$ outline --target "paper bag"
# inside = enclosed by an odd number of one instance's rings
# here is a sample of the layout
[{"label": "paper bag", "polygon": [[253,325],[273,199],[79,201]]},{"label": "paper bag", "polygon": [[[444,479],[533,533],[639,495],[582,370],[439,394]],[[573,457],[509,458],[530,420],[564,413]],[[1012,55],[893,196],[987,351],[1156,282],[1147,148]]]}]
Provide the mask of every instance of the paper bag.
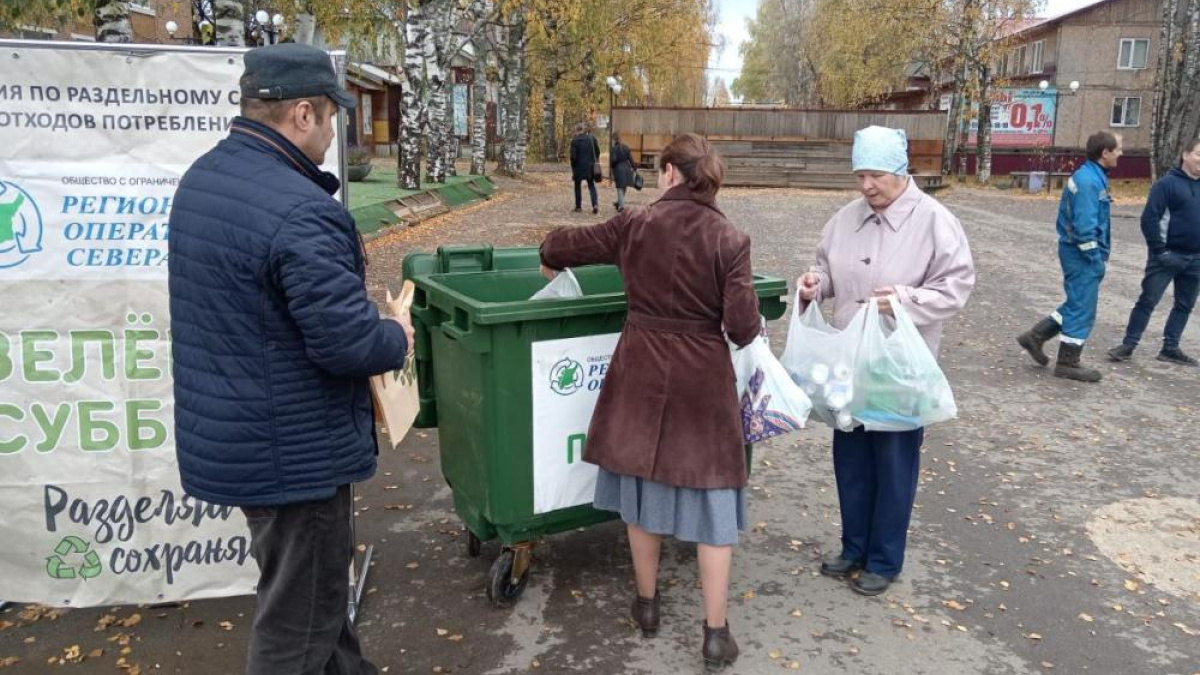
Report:
[{"label": "paper bag", "polygon": [[[377,421],[386,427],[393,449],[403,440],[414,423],[420,407],[415,362],[415,345],[409,344],[402,369],[370,377],[370,387]],[[413,281],[405,281],[399,299],[399,311],[406,313],[410,310],[415,290]],[[387,296],[388,304],[393,305],[393,299],[389,290]]]}]

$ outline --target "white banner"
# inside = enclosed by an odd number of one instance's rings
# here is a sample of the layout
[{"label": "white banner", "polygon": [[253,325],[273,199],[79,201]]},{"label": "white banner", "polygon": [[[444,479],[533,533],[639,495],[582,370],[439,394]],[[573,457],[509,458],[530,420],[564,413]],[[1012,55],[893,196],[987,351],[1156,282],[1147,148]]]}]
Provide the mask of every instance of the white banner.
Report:
[{"label": "white banner", "polygon": [[0,196],[0,474],[0,599],[66,606],[157,602],[251,593],[257,577],[244,518],[238,509],[217,507],[185,496],[180,487],[174,447],[167,281],[167,231],[173,193],[186,167],[226,136],[238,108],[238,82],[243,66],[240,52],[210,48],[157,50],[148,46],[89,48],[33,47],[29,43],[0,42]]},{"label": "white banner", "polygon": [[597,467],[581,460],[591,418],[620,333],[538,342],[532,343],[534,513],[538,514],[593,502]]}]

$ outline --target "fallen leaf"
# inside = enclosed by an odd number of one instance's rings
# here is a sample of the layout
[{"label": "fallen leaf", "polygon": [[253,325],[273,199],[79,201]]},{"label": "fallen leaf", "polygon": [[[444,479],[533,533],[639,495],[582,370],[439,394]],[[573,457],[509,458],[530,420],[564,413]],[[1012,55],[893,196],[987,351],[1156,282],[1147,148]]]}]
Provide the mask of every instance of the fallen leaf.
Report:
[{"label": "fallen leaf", "polygon": [[449,634],[449,631],[446,629],[438,628],[437,627],[436,632],[438,636],[443,637]]},{"label": "fallen leaf", "polygon": [[1131,579],[1124,582],[1125,589],[1131,592],[1136,592],[1140,585],[1137,581]]},{"label": "fallen leaf", "polygon": [[93,650],[88,654],[88,658],[95,659],[103,657],[104,653],[104,649],[98,648]]},{"label": "fallen leaf", "polygon": [[17,657],[2,657],[0,660],[0,668],[14,665],[21,660]]},{"label": "fallen leaf", "polygon": [[800,664],[796,661],[792,661],[788,664],[787,668],[791,670],[799,670],[800,668]]},{"label": "fallen leaf", "polygon": [[1032,640],[1042,640],[1043,636],[1038,633],[1028,633],[1025,637]]},{"label": "fallen leaf", "polygon": [[773,660],[777,660],[782,658],[782,653],[778,650],[772,650],[768,652],[768,657]]},{"label": "fallen leaf", "polygon": [[223,621],[218,624],[220,628],[221,628],[227,631],[232,631],[234,627],[233,623],[229,621]]},{"label": "fallen leaf", "polygon": [[1042,661],[1040,664],[1042,668],[1048,669],[1052,669],[1055,667],[1053,663],[1045,661]]},{"label": "fallen leaf", "polygon": [[790,616],[798,618],[802,617],[803,615],[802,611],[799,609],[794,609],[790,614]]},{"label": "fallen leaf", "polygon": [[411,569],[415,569],[419,568],[419,563],[417,562],[411,562],[407,564],[406,563],[406,568]]},{"label": "fallen leaf", "polygon": [[947,601],[943,601],[943,605],[951,609],[959,611],[964,611],[967,607],[961,604],[955,600],[949,600]]},{"label": "fallen leaf", "polygon": [[753,591],[744,591],[741,597],[744,599],[752,599],[756,598],[756,593]]},{"label": "fallen leaf", "polygon": [[447,639],[452,642],[461,642],[464,638],[464,636],[460,634],[456,634],[448,637]]},{"label": "fallen leaf", "polygon": [[128,617],[124,620],[120,622],[120,625],[127,627],[133,627],[141,623],[142,619],[141,614],[135,613]]},{"label": "fallen leaf", "polygon": [[1079,613],[1078,618],[1086,622],[1090,623],[1094,621],[1093,617],[1086,613]]}]

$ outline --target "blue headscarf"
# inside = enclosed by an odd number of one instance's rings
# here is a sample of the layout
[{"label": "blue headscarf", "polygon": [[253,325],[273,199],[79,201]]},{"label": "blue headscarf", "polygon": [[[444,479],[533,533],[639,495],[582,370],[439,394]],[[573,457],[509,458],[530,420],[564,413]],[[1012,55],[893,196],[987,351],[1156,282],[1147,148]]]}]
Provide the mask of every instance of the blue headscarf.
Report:
[{"label": "blue headscarf", "polygon": [[879,171],[907,176],[908,170],[907,138],[904,130],[877,126],[870,126],[855,133],[852,152],[852,170],[856,172],[861,171]]}]

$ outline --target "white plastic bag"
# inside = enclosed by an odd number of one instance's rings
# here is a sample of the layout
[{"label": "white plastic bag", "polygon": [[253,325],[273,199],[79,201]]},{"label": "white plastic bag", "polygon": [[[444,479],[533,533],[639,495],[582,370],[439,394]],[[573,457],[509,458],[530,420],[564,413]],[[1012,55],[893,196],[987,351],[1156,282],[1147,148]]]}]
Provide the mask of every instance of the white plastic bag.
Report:
[{"label": "white plastic bag", "polygon": [[529,300],[558,299],[566,299],[583,297],[582,289],[571,269],[565,269],[560,272],[544,287],[532,296]]},{"label": "white plastic bag", "polygon": [[788,374],[771,351],[766,336],[760,336],[744,348],[738,349],[731,342],[733,365],[736,376],[743,427],[744,442],[755,443],[799,430],[804,427],[811,408],[811,402],[804,392],[792,382]]},{"label": "white plastic bag", "polygon": [[881,319],[877,299],[868,303],[863,336],[855,376],[855,395],[851,408],[852,416],[869,431],[909,431],[955,418],[958,411],[947,379],[905,308],[893,297],[891,303],[895,320],[894,331]]},{"label": "white plastic bag", "polygon": [[855,392],[854,371],[863,329],[865,308],[858,313],[845,330],[838,330],[826,322],[816,302],[811,302],[803,313],[799,309],[801,302],[797,291],[793,308],[786,345],[781,361],[791,378],[811,399],[813,410],[817,417],[832,428],[849,431],[856,426],[849,409]]}]

